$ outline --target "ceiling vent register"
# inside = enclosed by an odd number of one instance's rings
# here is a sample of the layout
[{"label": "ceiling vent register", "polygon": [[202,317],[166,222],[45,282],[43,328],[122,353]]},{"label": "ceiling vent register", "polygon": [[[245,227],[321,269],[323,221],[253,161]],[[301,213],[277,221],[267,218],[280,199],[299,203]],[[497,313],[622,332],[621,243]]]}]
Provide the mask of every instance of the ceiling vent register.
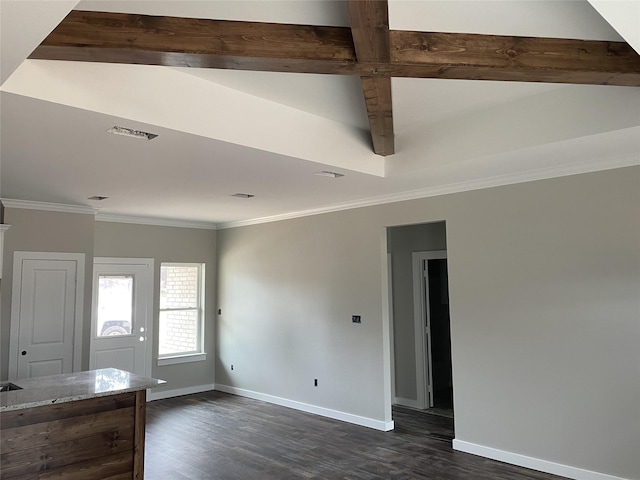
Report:
[{"label": "ceiling vent register", "polygon": [[151,140],[159,136],[156,134],[150,133],[138,130],[131,129],[126,127],[114,126],[105,131],[109,132],[108,133],[140,139]]}]

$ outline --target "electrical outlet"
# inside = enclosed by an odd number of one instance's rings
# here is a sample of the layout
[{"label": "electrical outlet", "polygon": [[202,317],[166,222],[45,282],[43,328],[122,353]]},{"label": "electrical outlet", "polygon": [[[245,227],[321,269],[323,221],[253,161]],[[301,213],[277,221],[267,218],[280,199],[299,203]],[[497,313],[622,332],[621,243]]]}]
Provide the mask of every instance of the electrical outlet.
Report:
[{"label": "electrical outlet", "polygon": [[318,379],[314,379],[314,386],[317,387],[318,385]]},{"label": "electrical outlet", "polygon": [[231,367],[231,370],[234,370],[234,366],[232,363],[230,367]]},{"label": "electrical outlet", "polygon": [[360,324],[361,322],[361,316],[359,315],[352,315],[352,323],[355,323]]}]

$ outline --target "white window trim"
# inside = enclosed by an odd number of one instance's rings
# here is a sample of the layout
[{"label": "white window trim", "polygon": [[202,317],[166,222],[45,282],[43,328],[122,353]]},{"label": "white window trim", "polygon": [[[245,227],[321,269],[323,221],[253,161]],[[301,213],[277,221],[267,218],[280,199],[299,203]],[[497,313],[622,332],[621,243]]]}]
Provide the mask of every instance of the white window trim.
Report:
[{"label": "white window trim", "polygon": [[[204,349],[205,325],[205,312],[206,306],[204,305],[205,293],[205,272],[206,266],[204,263],[192,262],[161,262],[160,267],[162,270],[162,266],[194,266],[199,268],[200,274],[200,285],[198,301],[199,306],[198,309],[201,313],[200,320],[199,351],[183,353],[174,353],[162,355],[158,354],[157,363],[158,366],[197,362],[206,360],[206,353]],[[159,312],[173,310],[185,310],[183,309],[159,309]],[[160,331],[160,325],[158,325],[158,331]]]},{"label": "white window trim", "polygon": [[159,357],[157,361],[157,365],[160,366],[197,362],[206,360],[208,354],[204,353],[193,353],[191,354]]}]

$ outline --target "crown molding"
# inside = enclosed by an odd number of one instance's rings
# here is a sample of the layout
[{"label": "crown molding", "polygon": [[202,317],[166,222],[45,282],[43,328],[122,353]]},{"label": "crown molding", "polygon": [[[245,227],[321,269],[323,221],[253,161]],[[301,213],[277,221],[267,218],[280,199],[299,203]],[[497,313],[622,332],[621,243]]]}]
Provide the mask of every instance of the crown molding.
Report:
[{"label": "crown molding", "polygon": [[2,198],[0,200],[6,208],[26,209],[37,210],[51,211],[64,213],[87,214],[94,215],[100,210],[97,208],[79,205],[75,205],[63,204],[44,202],[25,200]]},{"label": "crown molding", "polygon": [[216,230],[261,224],[352,209],[444,195],[566,176],[640,165],[640,160],[636,153],[567,165],[550,167],[463,182],[368,198],[355,201],[329,205],[317,208],[245,220],[215,224],[215,223],[153,217],[123,215],[99,213],[99,209],[85,206],[61,204],[2,198],[0,200],[5,207],[12,208],[30,209],[70,213],[93,214],[96,221],[185,228]]},{"label": "crown molding", "polygon": [[1,198],[0,200],[6,208],[27,209],[68,213],[95,215],[95,221],[162,226],[216,230],[216,224],[207,222],[200,222],[176,219],[171,219],[151,217],[122,215],[99,213],[100,209],[92,207],[77,205],[62,204],[24,200],[15,199]]},{"label": "crown molding", "polygon": [[189,228],[213,230],[217,230],[217,225],[213,223],[192,221],[176,219],[163,218],[155,217],[135,216],[101,213],[97,213],[95,217],[96,221],[118,223],[124,223],[144,225],[160,226],[184,228]]},{"label": "crown molding", "polygon": [[629,154],[568,165],[556,166],[485,178],[416,190],[374,197],[306,210],[265,217],[233,222],[218,223],[217,229],[225,229],[261,224],[351,209],[437,196],[515,184],[613,169],[640,165],[640,160],[636,154]]}]

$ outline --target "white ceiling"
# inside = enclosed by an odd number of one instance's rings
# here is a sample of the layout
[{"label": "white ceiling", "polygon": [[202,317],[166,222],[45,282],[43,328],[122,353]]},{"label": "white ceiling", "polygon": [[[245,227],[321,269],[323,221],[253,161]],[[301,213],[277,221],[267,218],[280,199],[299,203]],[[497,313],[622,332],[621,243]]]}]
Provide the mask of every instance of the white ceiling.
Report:
[{"label": "white ceiling", "polygon": [[[23,60],[77,2],[0,0],[1,16],[1,196],[7,198],[99,207],[103,214],[176,219],[226,225],[416,197],[640,163],[640,88],[417,79],[392,79],[396,155],[384,158],[373,154],[359,78],[333,76]],[[397,29],[556,37],[621,41],[621,37],[587,1],[389,1],[390,27]],[[342,1],[90,1],[83,1],[75,8],[175,16],[348,26],[347,8]],[[160,134],[150,142],[105,134],[115,124]],[[312,175],[321,170],[339,171],[347,176],[336,180]],[[251,200],[229,197],[236,192],[256,194]],[[94,194],[110,197],[101,203],[86,199]],[[640,1],[624,2],[634,9]],[[628,28],[628,15],[620,32]]]}]

